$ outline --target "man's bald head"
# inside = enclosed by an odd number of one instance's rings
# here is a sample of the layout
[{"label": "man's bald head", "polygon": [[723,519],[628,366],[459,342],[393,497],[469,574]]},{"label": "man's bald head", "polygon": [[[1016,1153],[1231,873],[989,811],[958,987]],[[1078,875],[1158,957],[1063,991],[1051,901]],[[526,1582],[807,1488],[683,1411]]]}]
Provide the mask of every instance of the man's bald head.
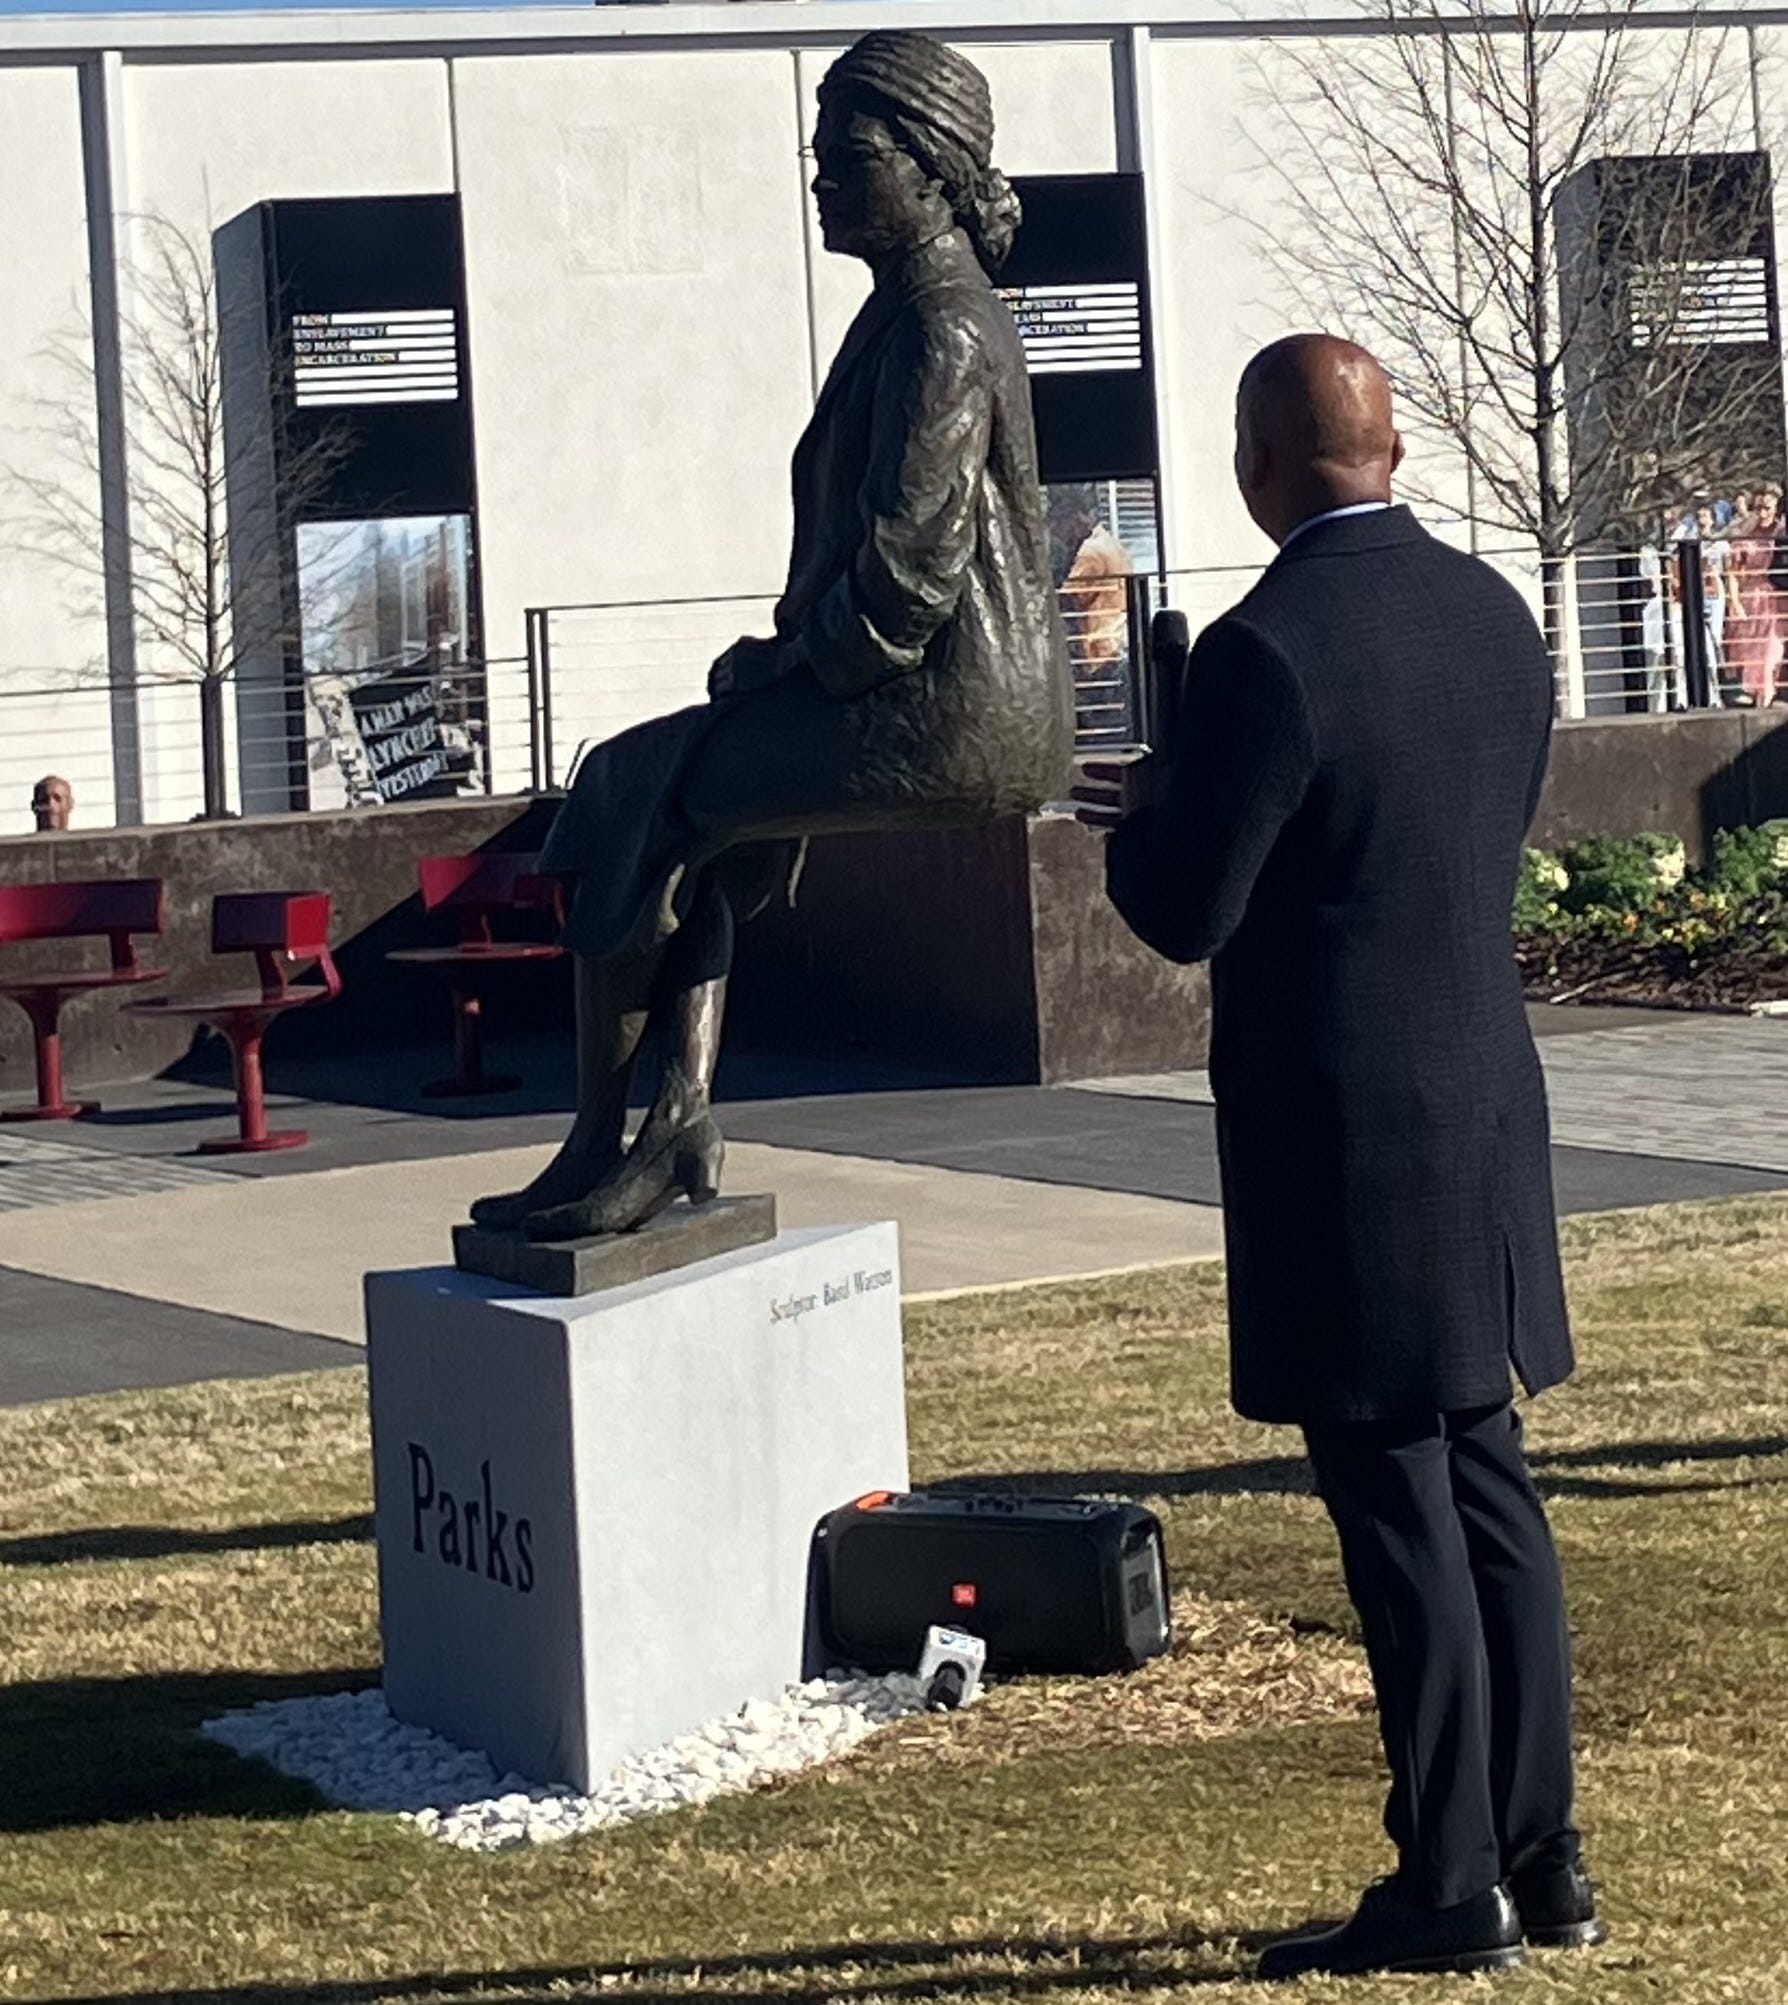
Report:
[{"label": "man's bald head", "polygon": [[1403,449],[1393,421],[1391,387],[1382,367],[1368,351],[1354,343],[1327,334],[1301,334],[1280,339],[1259,352],[1243,372],[1237,395],[1236,475],[1251,516],[1275,542],[1282,542],[1300,523],[1327,510],[1370,501],[1387,501]]}]

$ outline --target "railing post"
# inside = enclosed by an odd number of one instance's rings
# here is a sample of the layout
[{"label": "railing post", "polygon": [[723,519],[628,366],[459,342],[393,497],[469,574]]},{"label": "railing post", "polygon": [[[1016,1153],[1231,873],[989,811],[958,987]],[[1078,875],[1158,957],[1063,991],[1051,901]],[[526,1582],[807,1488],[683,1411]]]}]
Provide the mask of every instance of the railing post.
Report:
[{"label": "railing post", "polygon": [[542,608],[538,617],[538,646],[540,710],[540,738],[542,769],[541,788],[548,791],[555,785],[555,763],[553,733],[553,696],[551,663],[550,608]]},{"label": "railing post", "polygon": [[1681,613],[1683,660],[1687,701],[1692,709],[1706,709],[1714,705],[1707,646],[1707,612],[1704,585],[1703,552],[1700,540],[1684,540],[1675,546]]},{"label": "railing post", "polygon": [[539,614],[537,609],[527,608],[524,615],[530,767],[530,788],[536,792],[542,791],[539,721],[539,676],[536,642],[536,633]]},{"label": "railing post", "polygon": [[529,711],[530,781],[533,792],[549,791],[553,784],[554,761],[549,620],[551,608],[529,608],[525,614]]},{"label": "railing post", "polygon": [[1561,682],[1561,708],[1563,717],[1569,720],[1582,719],[1587,714],[1585,669],[1579,598],[1579,581],[1576,555],[1573,551],[1559,561],[1558,586],[1560,595],[1558,632],[1561,658],[1556,666]]}]

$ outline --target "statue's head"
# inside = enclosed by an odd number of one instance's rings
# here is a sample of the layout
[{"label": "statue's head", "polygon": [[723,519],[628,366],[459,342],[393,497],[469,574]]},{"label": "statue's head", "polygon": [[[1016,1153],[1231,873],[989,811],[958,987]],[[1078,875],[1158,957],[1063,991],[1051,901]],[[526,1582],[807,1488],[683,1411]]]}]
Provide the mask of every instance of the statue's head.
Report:
[{"label": "statue's head", "polygon": [[991,160],[994,123],[987,81],[973,64],[932,37],[911,31],[876,31],[863,37],[832,65],[819,87],[819,114],[813,145],[817,170],[813,184],[826,248],[875,262],[961,227],[990,276],[1004,260],[1021,218],[1018,198]]}]

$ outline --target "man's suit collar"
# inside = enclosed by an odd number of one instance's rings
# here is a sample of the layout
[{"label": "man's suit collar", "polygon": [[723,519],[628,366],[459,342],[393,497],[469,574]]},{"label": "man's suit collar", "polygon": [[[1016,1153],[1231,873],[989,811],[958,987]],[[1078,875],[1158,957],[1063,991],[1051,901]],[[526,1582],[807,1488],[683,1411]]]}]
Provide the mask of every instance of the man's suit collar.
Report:
[{"label": "man's suit collar", "polygon": [[1400,504],[1368,513],[1342,516],[1314,523],[1277,554],[1269,570],[1323,556],[1346,556],[1389,547],[1404,547],[1427,538],[1427,533],[1416,521],[1407,505]]}]

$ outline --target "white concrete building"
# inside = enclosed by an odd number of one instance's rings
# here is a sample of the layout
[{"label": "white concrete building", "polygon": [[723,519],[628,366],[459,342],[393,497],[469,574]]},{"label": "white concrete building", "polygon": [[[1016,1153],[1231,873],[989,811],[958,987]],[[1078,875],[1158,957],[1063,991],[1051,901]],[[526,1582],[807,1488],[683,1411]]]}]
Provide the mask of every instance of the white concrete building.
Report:
[{"label": "white concrete building", "polygon": [[[806,187],[815,84],[832,55],[871,24],[922,27],[964,47],[990,76],[998,121],[997,160],[1012,175],[1140,173],[1144,178],[1160,465],[1160,559],[1168,569],[1213,573],[1200,588],[1210,608],[1233,596],[1267,552],[1234,496],[1229,470],[1232,385],[1252,348],[1295,323],[1269,281],[1247,213],[1273,116],[1250,90],[1251,64],[1272,36],[1359,33],[1360,16],[1322,0],[861,0],[743,0],[743,4],[441,11],[10,17],[0,20],[0,464],[46,479],[69,444],[41,416],[63,394],[49,351],[73,333],[92,366],[99,459],[77,471],[114,538],[134,476],[121,423],[120,297],[149,217],[203,238],[258,202],[456,192],[463,222],[484,651],[492,660],[492,752],[498,785],[524,783],[529,753],[521,667],[527,608],[775,594],[788,548],[787,460],[832,352],[866,285],[861,267],[821,253]],[[187,818],[201,804],[196,693],[187,682],[156,682],[157,652],[116,603],[9,539],[0,550],[0,829],[25,828],[31,779],[54,768],[74,781],[78,824]],[[730,604],[589,622],[555,661],[560,767],[570,741],[688,698],[705,655],[762,611]],[[1734,5],[1716,12],[1753,80],[1751,144],[1767,146],[1788,9]],[[1646,27],[1661,43],[1687,32],[1685,14],[1660,8]]]}]

